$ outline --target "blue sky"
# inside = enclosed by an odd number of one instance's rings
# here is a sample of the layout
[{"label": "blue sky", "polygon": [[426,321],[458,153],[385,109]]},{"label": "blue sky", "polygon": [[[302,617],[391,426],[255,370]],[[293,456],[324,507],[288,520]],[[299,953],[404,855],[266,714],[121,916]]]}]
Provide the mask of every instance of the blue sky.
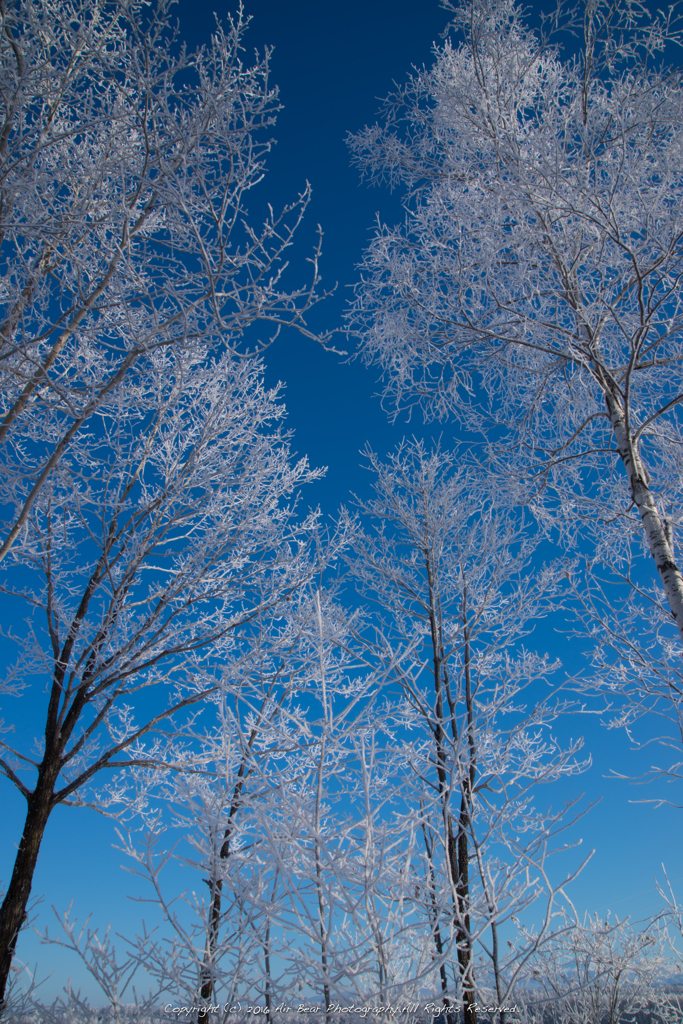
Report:
[{"label": "blue sky", "polygon": [[[399,199],[386,191],[365,187],[349,164],[344,137],[375,119],[380,98],[414,66],[429,62],[431,47],[446,23],[446,13],[432,0],[252,0],[245,6],[254,19],[246,41],[251,50],[273,44],[272,73],[284,106],[276,131],[278,143],[269,159],[266,179],[250,197],[252,220],[263,219],[268,201],[276,208],[294,197],[309,180],[314,192],[305,223],[291,257],[294,273],[303,276],[318,222],[324,230],[323,285],[338,283],[336,294],[313,312],[310,326],[324,331],[342,326],[343,313],[376,213],[389,222],[401,217]],[[564,727],[567,736],[583,734],[595,766],[584,776],[546,794],[554,804],[585,790],[588,800],[603,800],[574,830],[585,852],[596,847],[594,859],[571,891],[577,908],[637,918],[658,909],[653,879],[663,860],[679,894],[683,896],[683,865],[680,854],[683,831],[683,810],[629,802],[656,795],[607,778],[611,769],[635,775],[650,763],[648,752],[632,755],[625,735],[602,730],[595,716],[570,720]],[[375,373],[291,333],[279,339],[266,355],[268,383],[283,381],[295,451],[330,469],[325,480],[312,486],[304,499],[332,515],[353,491],[365,493],[369,483],[359,453],[368,441],[380,453],[390,449],[406,434],[425,435],[420,421],[389,423],[378,402]],[[136,890],[136,880],[120,868],[124,856],[111,845],[116,842],[113,824],[93,812],[58,807],[49,823],[34,884],[34,895],[45,894],[37,924],[50,923],[50,904],[64,911],[73,897],[75,916],[93,915],[93,923],[132,933],[143,915],[140,906],[125,899]],[[42,996],[56,995],[71,975],[96,1002],[101,998],[78,964],[59,949],[41,949],[32,933],[24,933],[18,952],[20,959],[40,962],[42,975],[55,971]],[[190,47],[207,38],[214,22],[213,10],[221,17],[233,5],[202,0],[183,0],[176,8],[182,35]],[[538,633],[542,649],[557,650],[571,672],[582,668],[569,644],[546,625]],[[23,801],[5,784],[5,835],[19,838],[24,810]],[[0,863],[0,877],[7,878],[13,852],[5,842]],[[455,440],[450,427],[439,428],[445,447]]]}]

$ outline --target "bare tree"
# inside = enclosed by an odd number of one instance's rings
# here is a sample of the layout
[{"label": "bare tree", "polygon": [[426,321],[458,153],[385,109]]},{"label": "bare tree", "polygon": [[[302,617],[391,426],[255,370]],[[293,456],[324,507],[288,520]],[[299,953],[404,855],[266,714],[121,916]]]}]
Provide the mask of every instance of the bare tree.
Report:
[{"label": "bare tree", "polygon": [[299,523],[294,494],[301,484],[316,477],[304,460],[290,465],[287,443],[276,423],[283,413],[274,393],[264,390],[257,362],[224,357],[210,362],[172,349],[158,349],[138,386],[119,394],[118,406],[91,421],[90,431],[76,437],[34,502],[21,541],[7,560],[2,590],[31,611],[29,636],[14,637],[23,652],[5,684],[5,694],[18,697],[47,680],[48,693],[39,759],[3,742],[2,772],[27,800],[27,816],[12,875],[0,914],[0,986],[3,993],[30,893],[33,874],[45,826],[56,804],[84,802],[81,792],[101,770],[134,765],[169,768],[163,736],[154,741],[154,731],[170,717],[219,691],[223,668],[249,640],[243,628],[292,592],[311,574],[306,539],[316,520]]},{"label": "bare tree", "polygon": [[680,1018],[680,1009],[674,995],[666,989],[674,966],[667,956],[670,940],[666,929],[658,919],[633,924],[629,921],[611,920],[609,913],[606,918],[586,916],[580,925],[571,927],[530,957],[514,991],[513,999],[525,1024],[543,1024],[547,1019],[560,1024],[614,1024],[646,1018],[672,1024]]},{"label": "bare tree", "polygon": [[569,540],[587,526],[600,550],[618,551],[626,530],[644,535],[679,634],[683,636],[683,577],[674,557],[673,534],[677,531],[682,442],[681,426],[683,305],[680,288],[683,253],[682,100],[680,74],[663,66],[664,47],[683,38],[672,10],[651,15],[644,4],[595,2],[557,10],[538,34],[526,26],[521,8],[505,0],[448,3],[453,39],[437,47],[433,67],[417,73],[387,101],[385,125],[365,129],[351,140],[352,151],[368,176],[404,187],[407,216],[403,227],[379,227],[367,254],[351,320],[367,360],[379,364],[387,378],[386,397],[398,407],[419,403],[430,417],[452,417],[473,429],[494,428],[496,456],[527,483],[527,499],[565,528]]},{"label": "bare tree", "polygon": [[[150,1004],[169,998],[195,1008],[191,1019],[200,1022],[216,1016],[208,1009],[211,1005],[266,1001],[269,1022],[274,995],[280,991],[280,978],[273,978],[270,960],[280,941],[273,941],[271,914],[278,901],[279,879],[263,843],[257,806],[263,795],[260,783],[253,785],[253,775],[267,774],[262,762],[283,756],[283,730],[276,721],[290,695],[284,663],[291,670],[291,632],[283,630],[254,642],[254,652],[232,664],[222,678],[219,698],[213,703],[217,721],[208,728],[202,726],[206,714],[173,731],[169,743],[178,761],[191,761],[191,769],[165,776],[160,784],[145,767],[134,767],[136,790],[152,788],[146,826],[140,834],[139,819],[125,835],[123,849],[133,860],[135,873],[151,886],[152,914],[161,920],[161,930],[150,927],[147,919],[143,932],[127,942],[131,976],[142,969],[157,987]],[[113,1007],[111,996],[98,977],[105,964],[94,934],[77,946],[64,918],[61,924],[71,947],[83,957]],[[170,862],[197,871],[206,887],[181,893],[164,882],[164,872]]]},{"label": "bare tree", "polygon": [[467,461],[462,451],[428,453],[422,443],[404,443],[386,464],[370,453],[376,497],[360,506],[371,520],[371,531],[361,539],[353,568],[362,588],[380,607],[381,624],[370,648],[400,692],[392,718],[403,737],[402,761],[411,768],[401,788],[423,833],[425,860],[419,887],[441,990],[442,1006],[450,1022],[459,1018],[447,965],[457,957],[461,1005],[467,1021],[477,1021],[476,952],[483,949],[495,980],[499,1006],[503,1006],[518,964],[507,963],[499,949],[498,927],[546,894],[545,922],[535,941],[543,942],[552,929],[561,887],[551,884],[546,864],[553,838],[567,827],[566,811],[547,813],[534,807],[534,788],[585,767],[575,759],[580,743],[563,750],[549,730],[560,715],[578,708],[552,685],[539,697],[537,688],[550,681],[558,665],[523,648],[522,640],[557,603],[559,568],[530,569],[537,540],[520,512],[504,507],[495,483]]},{"label": "bare tree", "polygon": [[[5,515],[0,558],[4,558],[24,526],[41,488],[87,421],[154,348],[169,347],[237,350],[248,327],[258,320],[271,325],[271,334],[287,323],[306,331],[304,318],[317,286],[317,253],[310,285],[289,292],[281,283],[286,253],[308,201],[308,188],[279,215],[269,211],[261,227],[248,223],[245,197],[262,179],[278,103],[269,81],[268,53],[251,66],[242,63],[242,40],[248,21],[241,8],[223,29],[219,24],[209,45],[188,54],[171,22],[172,0],[46,0],[4,0],[0,5],[0,297],[0,439],[8,469],[21,472],[22,480]],[[262,344],[255,337],[249,344],[252,352]]]},{"label": "bare tree", "polygon": [[[257,1004],[268,1020],[275,1019],[278,1004],[317,1003],[321,1018],[335,1020],[339,1005],[383,1005],[379,1018],[389,1020],[397,999],[417,998],[416,987],[432,973],[431,959],[410,892],[419,877],[416,816],[412,839],[402,814],[395,820],[395,804],[402,800],[398,775],[402,745],[391,745],[382,728],[387,709],[377,709],[382,674],[363,665],[345,613],[332,591],[320,591],[320,573],[346,543],[353,523],[343,518],[338,533],[317,550],[317,580],[259,618],[258,631],[243,655],[223,665],[219,689],[210,706],[218,709],[218,720],[206,729],[207,709],[169,730],[162,761],[186,766],[184,771],[161,775],[141,758],[116,785],[115,798],[135,812],[123,848],[133,858],[134,872],[151,884],[152,926],[161,917],[159,930],[146,923],[121,957],[108,933],[75,924],[70,913],[60,915],[62,938],[44,937],[76,952],[102,990],[114,1014],[122,1010],[122,996],[141,968],[155,986],[138,1011],[170,998],[189,1007],[196,1022],[216,1014],[207,1007]],[[163,873],[171,861],[193,869],[206,885],[181,893],[164,883]],[[221,1008],[217,1019],[231,1020],[230,1013]],[[139,829],[140,810],[148,825]]]},{"label": "bare tree", "polygon": [[[261,777],[260,787],[271,794],[263,804],[261,828],[281,880],[283,897],[274,916],[280,932],[281,958],[286,963],[292,991],[303,984],[313,993],[325,1022],[334,1020],[336,1000],[361,997],[377,980],[376,944],[372,939],[372,924],[378,925],[377,914],[368,925],[366,910],[375,886],[382,884],[368,849],[369,836],[383,807],[370,798],[368,777],[382,725],[375,706],[378,688],[375,676],[363,671],[352,643],[348,615],[336,600],[335,587],[325,591],[312,586],[288,612],[299,636],[298,669],[292,680],[292,698],[281,721],[287,730],[281,746],[289,751],[285,760],[270,763],[268,774]],[[346,539],[351,524],[342,518]]]}]

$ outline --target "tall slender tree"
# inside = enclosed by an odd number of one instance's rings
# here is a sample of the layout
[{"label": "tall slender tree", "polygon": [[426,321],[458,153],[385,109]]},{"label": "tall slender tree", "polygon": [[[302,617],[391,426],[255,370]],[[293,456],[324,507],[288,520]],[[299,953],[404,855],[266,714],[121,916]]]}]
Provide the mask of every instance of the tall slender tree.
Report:
[{"label": "tall slender tree", "polygon": [[682,88],[680,73],[665,66],[665,48],[683,40],[673,9],[651,15],[647,5],[599,0],[574,7],[561,6],[534,32],[519,6],[509,0],[460,0],[446,5],[452,13],[452,37],[436,49],[433,67],[417,73],[387,101],[385,126],[368,127],[350,140],[354,155],[371,179],[387,178],[404,189],[407,216],[403,226],[379,228],[368,251],[351,318],[366,359],[379,365],[387,378],[386,397],[398,406],[420,404],[431,417],[451,417],[475,429],[492,429],[497,458],[527,483],[526,495],[572,539],[580,529],[617,558],[626,531],[644,536],[678,632],[683,637],[683,576],[674,555],[681,462],[683,384],[681,271],[683,255]]},{"label": "tall slender tree", "polygon": [[21,697],[21,710],[35,688],[47,681],[40,756],[14,748],[4,741],[0,770],[27,801],[27,815],[13,871],[0,912],[0,996],[4,992],[19,931],[24,920],[38,854],[49,817],[57,805],[77,802],[97,772],[130,765],[171,767],[151,736],[168,719],[220,689],[221,666],[249,639],[241,635],[249,623],[300,586],[311,573],[306,540],[315,518],[297,525],[296,490],[314,476],[304,460],[291,465],[286,441],[276,424],[282,413],[274,392],[263,389],[258,364],[225,356],[215,362],[161,348],[151,357],[148,373],[135,389],[130,388],[76,439],[40,492],[26,524],[22,540],[6,563],[2,590],[31,613],[29,637],[18,637],[22,651],[4,686],[6,696]]},{"label": "tall slender tree", "polygon": [[558,664],[524,649],[523,640],[556,603],[561,570],[530,566],[537,541],[521,513],[505,506],[499,488],[458,451],[427,451],[422,443],[404,443],[386,464],[370,453],[376,496],[361,506],[371,526],[360,542],[353,568],[364,592],[378,604],[382,624],[369,648],[399,689],[392,721],[405,733],[402,760],[412,768],[401,789],[423,833],[425,859],[420,887],[446,1017],[454,1022],[460,1013],[448,970],[451,960],[457,960],[460,1007],[467,1021],[477,1021],[476,956],[483,949],[501,1007],[518,966],[504,959],[498,943],[498,927],[545,894],[549,910],[545,926],[533,941],[544,942],[556,909],[557,888],[550,884],[545,864],[550,838],[565,827],[561,814],[540,813],[534,806],[535,786],[583,770],[575,756],[580,743],[563,750],[549,730],[558,717],[576,705],[549,683]]}]

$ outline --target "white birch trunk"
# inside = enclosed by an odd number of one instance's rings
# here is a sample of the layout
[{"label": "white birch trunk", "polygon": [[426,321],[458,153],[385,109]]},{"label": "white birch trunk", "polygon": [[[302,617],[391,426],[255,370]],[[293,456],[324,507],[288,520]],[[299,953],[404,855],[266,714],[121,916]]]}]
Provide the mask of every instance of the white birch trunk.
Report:
[{"label": "white birch trunk", "polygon": [[641,519],[650,550],[661,579],[673,618],[683,640],[683,575],[675,562],[671,534],[659,510],[649,486],[647,473],[635,444],[631,440],[622,410],[611,395],[606,395],[606,403],[618,451],[629,480],[633,500]]}]

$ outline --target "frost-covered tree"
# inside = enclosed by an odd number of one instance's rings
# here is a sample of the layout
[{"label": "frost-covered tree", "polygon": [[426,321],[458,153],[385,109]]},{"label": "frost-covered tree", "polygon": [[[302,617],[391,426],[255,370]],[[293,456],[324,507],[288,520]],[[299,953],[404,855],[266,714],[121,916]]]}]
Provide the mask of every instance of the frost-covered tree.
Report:
[{"label": "frost-covered tree", "polygon": [[627,920],[611,919],[609,913],[605,919],[586,916],[579,926],[574,925],[528,959],[516,985],[512,999],[524,1024],[542,1024],[550,1019],[555,1024],[614,1024],[645,1019],[668,1024],[680,1020],[680,1006],[670,984],[673,965],[667,955],[670,951],[670,940],[667,930],[659,919],[634,924]]},{"label": "frost-covered tree", "polygon": [[[394,872],[403,852],[387,841],[383,824],[386,799],[380,790],[386,740],[377,706],[380,688],[377,674],[365,670],[352,639],[352,618],[339,603],[334,588],[326,591],[311,587],[289,611],[290,626],[298,637],[292,669],[290,699],[282,705],[280,747],[258,775],[263,866],[279,876],[280,892],[276,906],[270,910],[281,969],[278,989],[290,998],[302,993],[321,1008],[321,1020],[335,1021],[337,1004],[376,1002],[379,992],[387,1003],[400,988],[393,984],[398,965],[391,963],[393,949],[384,947],[383,933],[392,931],[390,897]],[[347,537],[352,524],[342,519]]]},{"label": "frost-covered tree", "polygon": [[250,650],[249,624],[297,589],[311,572],[307,539],[316,517],[300,523],[296,507],[296,490],[315,476],[304,461],[290,463],[287,441],[277,424],[283,412],[273,391],[264,390],[259,363],[226,355],[212,361],[173,348],[159,348],[148,360],[148,373],[117,393],[73,440],[32,504],[20,541],[5,559],[1,591],[28,613],[26,630],[8,635],[20,648],[19,658],[4,683],[5,703],[19,697],[22,718],[28,703],[36,706],[37,746],[19,749],[2,740],[1,772],[27,800],[26,822],[0,915],[0,991],[4,992],[17,937],[23,922],[44,830],[55,805],[88,801],[84,791],[98,772],[126,766],[181,767],[167,751],[163,731],[168,718],[220,691],[223,669]]},{"label": "frost-covered tree", "polygon": [[[272,336],[284,323],[306,330],[303,315],[313,299],[317,281],[317,255],[310,285],[291,291],[280,282],[286,253],[308,200],[308,189],[278,215],[266,211],[264,223],[249,223],[245,200],[262,178],[279,101],[269,79],[268,54],[251,65],[243,63],[243,37],[248,21],[241,10],[203,46],[190,54],[173,26],[172,0],[4,0],[0,5],[0,430],[3,469],[22,478],[11,503],[3,512],[0,558],[4,558],[24,526],[37,494],[84,424],[152,350],[161,347],[237,350],[245,331],[258,320]],[[255,336],[249,343],[252,352],[261,344]]]},{"label": "frost-covered tree", "polygon": [[385,125],[366,128],[351,139],[352,151],[368,177],[403,188],[407,213],[404,225],[378,228],[366,257],[351,319],[367,360],[380,366],[387,379],[386,398],[397,406],[420,404],[430,417],[450,417],[471,428],[493,430],[498,458],[527,482],[529,500],[543,499],[572,537],[579,527],[590,527],[599,549],[618,553],[625,531],[641,534],[652,556],[675,624],[683,636],[683,576],[675,561],[673,537],[679,522],[683,385],[681,272],[683,267],[683,89],[679,72],[666,70],[664,49],[682,40],[673,12],[652,15],[644,3],[595,0],[572,8],[561,5],[539,33],[528,28],[521,8],[509,0],[467,0],[445,4],[453,14],[451,39],[436,47],[434,63],[387,100]]},{"label": "frost-covered tree", "polygon": [[[422,906],[422,935],[432,952],[432,970],[436,974],[448,1022],[459,1019],[458,999],[466,1020],[476,1022],[479,985],[475,963],[480,951],[484,955],[486,975],[494,978],[498,1005],[503,1006],[519,966],[531,949],[511,959],[499,948],[499,927],[543,897],[546,901],[545,924],[532,942],[542,944],[553,926],[559,889],[551,883],[546,862],[555,836],[568,826],[568,818],[536,808],[536,787],[583,769],[575,758],[580,742],[564,750],[551,730],[560,715],[577,707],[551,683],[558,664],[525,648],[524,639],[558,602],[558,567],[531,567],[538,540],[518,509],[506,508],[499,488],[459,451],[427,451],[422,443],[405,443],[385,464],[371,454],[376,496],[361,506],[370,527],[359,543],[353,567],[362,590],[379,607],[376,639],[367,639],[368,650],[396,689],[390,718],[400,738],[398,755],[405,767],[400,788],[406,823],[417,822],[423,851],[420,875],[414,879],[413,906]],[[455,961],[459,978],[449,975]]]},{"label": "frost-covered tree", "polygon": [[[161,930],[149,927],[129,942],[122,960],[111,939],[93,928],[77,929],[67,912],[62,918],[63,937],[57,941],[78,953],[116,1012],[137,969],[142,969],[155,986],[144,1005],[156,1005],[171,998],[193,1008],[189,1018],[199,1023],[216,1015],[205,1007],[219,1004],[218,1020],[231,1019],[224,1006],[258,1004],[271,1022],[279,1006],[304,1001],[320,1006],[320,1018],[334,1020],[336,1004],[392,1004],[404,991],[405,965],[401,941],[408,926],[402,918],[400,899],[412,876],[404,832],[387,828],[386,804],[394,789],[387,786],[381,722],[376,713],[376,674],[361,673],[349,650],[349,624],[333,593],[318,591],[319,578],[259,621],[259,640],[223,674],[215,724],[203,729],[199,718],[174,732],[172,748],[179,764],[192,752],[191,770],[167,775],[154,785],[155,812],[147,810],[148,828],[132,829],[124,845],[139,875],[152,885],[153,916],[162,919]],[[207,885],[190,886],[182,895],[163,881],[169,861],[193,870]],[[133,767],[132,795],[146,791],[153,771],[145,765]],[[349,523],[318,553],[317,567],[334,558]]]}]

